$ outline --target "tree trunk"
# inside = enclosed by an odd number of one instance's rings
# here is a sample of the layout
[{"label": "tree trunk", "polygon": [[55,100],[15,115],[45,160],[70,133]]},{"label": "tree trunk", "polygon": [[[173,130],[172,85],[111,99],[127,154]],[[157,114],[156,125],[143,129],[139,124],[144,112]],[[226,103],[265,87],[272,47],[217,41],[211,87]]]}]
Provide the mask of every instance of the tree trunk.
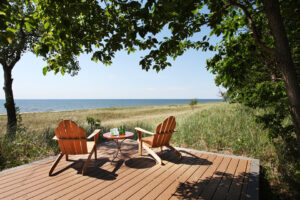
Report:
[{"label": "tree trunk", "polygon": [[268,19],[271,31],[274,38],[275,44],[275,54],[277,59],[279,63],[278,67],[283,77],[285,85],[288,98],[290,103],[291,109],[291,113],[295,129],[297,139],[298,149],[300,155],[300,91],[299,82],[297,78],[296,70],[294,64],[291,53],[287,37],[281,16],[279,4],[278,0],[263,0],[266,15]]},{"label": "tree trunk", "polygon": [[17,124],[16,111],[14,99],[13,95],[12,84],[13,81],[12,76],[12,68],[11,68],[8,66],[3,66],[4,76],[4,85],[3,90],[4,88],[6,102],[4,105],[6,109],[7,113],[7,132],[6,130],[7,135],[14,136],[16,132]]}]

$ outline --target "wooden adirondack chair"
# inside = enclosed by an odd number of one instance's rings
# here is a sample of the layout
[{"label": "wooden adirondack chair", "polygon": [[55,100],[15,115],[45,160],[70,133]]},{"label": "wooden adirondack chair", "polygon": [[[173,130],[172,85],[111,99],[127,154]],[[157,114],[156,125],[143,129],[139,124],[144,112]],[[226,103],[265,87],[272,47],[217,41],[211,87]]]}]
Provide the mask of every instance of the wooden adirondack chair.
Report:
[{"label": "wooden adirondack chair", "polygon": [[[54,170],[58,163],[65,154],[66,156],[66,160],[68,160],[68,155],[90,154],[89,155],[82,169],[82,174],[84,174],[93,153],[95,153],[95,161],[97,158],[97,147],[98,135],[100,134],[100,130],[95,130],[87,139],[84,129],[78,126],[75,122],[68,120],[64,120],[60,122],[58,126],[55,130],[55,135],[57,135],[53,137],[53,140],[57,140],[61,151],[57,158],[53,164],[49,172],[49,176],[51,176]],[[91,138],[93,138],[91,137],[94,137],[94,142],[90,142],[86,140]]]},{"label": "wooden adirondack chair", "polygon": [[[142,155],[142,148],[144,147],[157,161],[159,164],[163,164],[161,158],[150,148],[155,148],[160,147],[162,151],[163,146],[167,147],[172,150],[175,154],[181,158],[182,157],[181,153],[169,144],[170,139],[174,131],[176,124],[175,117],[173,116],[169,116],[171,117],[166,118],[163,122],[157,126],[156,131],[155,133],[150,132],[140,128],[135,128],[138,134],[139,146],[139,155]],[[142,133],[144,133],[152,135],[151,137],[143,137],[142,139]],[[143,142],[145,145],[143,146]]]}]

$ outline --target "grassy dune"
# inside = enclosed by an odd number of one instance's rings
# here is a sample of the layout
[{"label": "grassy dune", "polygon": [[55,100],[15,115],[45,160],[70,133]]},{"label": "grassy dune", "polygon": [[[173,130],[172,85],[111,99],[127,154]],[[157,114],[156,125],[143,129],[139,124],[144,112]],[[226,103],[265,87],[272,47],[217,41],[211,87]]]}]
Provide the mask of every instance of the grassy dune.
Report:
[{"label": "grassy dune", "polygon": [[[196,105],[193,109],[188,105],[178,105],[156,106],[150,106],[130,107],[118,108],[96,109],[80,110],[70,111],[52,112],[30,113],[22,113],[23,124],[30,130],[41,131],[48,127],[52,129],[56,127],[59,122],[63,119],[69,119],[74,121],[84,127],[87,126],[86,118],[91,117],[101,120],[101,124],[106,127],[113,127],[121,125],[129,126],[140,123],[156,124],[168,116],[173,115],[179,120],[193,113],[206,109],[220,105],[220,103],[205,103]],[[6,125],[6,116],[1,114],[0,119],[0,133],[4,133]]]}]

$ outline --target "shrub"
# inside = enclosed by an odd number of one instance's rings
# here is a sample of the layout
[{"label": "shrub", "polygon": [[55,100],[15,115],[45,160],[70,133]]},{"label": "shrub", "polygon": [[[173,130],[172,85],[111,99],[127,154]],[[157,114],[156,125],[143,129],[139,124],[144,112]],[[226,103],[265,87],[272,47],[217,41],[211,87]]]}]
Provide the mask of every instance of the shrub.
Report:
[{"label": "shrub", "polygon": [[192,110],[194,106],[197,105],[198,102],[196,98],[195,99],[191,99],[189,104],[192,108]]}]

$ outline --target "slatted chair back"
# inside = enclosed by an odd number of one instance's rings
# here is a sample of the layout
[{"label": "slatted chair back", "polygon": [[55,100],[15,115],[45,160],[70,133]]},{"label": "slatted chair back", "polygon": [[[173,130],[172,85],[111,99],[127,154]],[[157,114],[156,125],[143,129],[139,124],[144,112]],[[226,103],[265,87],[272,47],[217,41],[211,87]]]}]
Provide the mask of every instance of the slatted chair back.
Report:
[{"label": "slatted chair back", "polygon": [[173,116],[171,116],[167,118],[162,122],[164,123],[159,124],[156,129],[156,133],[153,138],[152,147],[160,147],[162,146],[169,145],[169,142],[176,125],[175,117]]},{"label": "slatted chair back", "polygon": [[79,127],[75,122],[68,120],[64,120],[60,122],[58,126],[55,130],[55,134],[58,139],[59,146],[63,154],[75,155],[80,154],[87,154],[88,152],[87,145],[87,141],[86,134],[83,128]]}]

